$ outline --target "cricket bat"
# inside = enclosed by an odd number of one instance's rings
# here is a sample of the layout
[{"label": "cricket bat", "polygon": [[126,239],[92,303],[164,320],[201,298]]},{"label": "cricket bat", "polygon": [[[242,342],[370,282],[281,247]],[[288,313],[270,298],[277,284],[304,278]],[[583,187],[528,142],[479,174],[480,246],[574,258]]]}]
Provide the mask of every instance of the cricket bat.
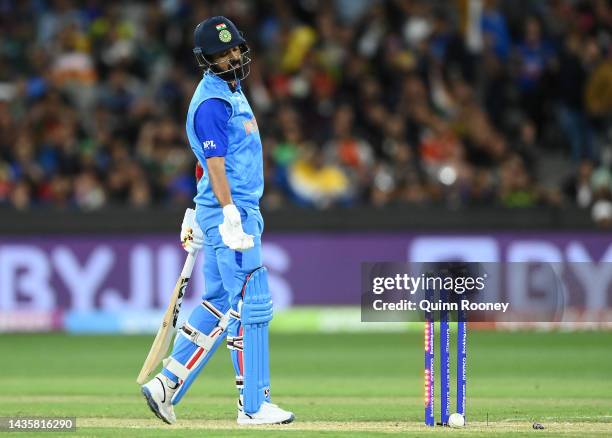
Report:
[{"label": "cricket bat", "polygon": [[[164,315],[156,336],[136,381],[141,385],[145,383],[150,375],[157,367],[166,354],[177,329],[177,322],[184,294],[193,270],[194,265],[197,253],[192,254],[188,254],[182,270],[172,293],[169,304]],[[192,217],[195,222],[195,210],[188,209],[184,218]]]}]

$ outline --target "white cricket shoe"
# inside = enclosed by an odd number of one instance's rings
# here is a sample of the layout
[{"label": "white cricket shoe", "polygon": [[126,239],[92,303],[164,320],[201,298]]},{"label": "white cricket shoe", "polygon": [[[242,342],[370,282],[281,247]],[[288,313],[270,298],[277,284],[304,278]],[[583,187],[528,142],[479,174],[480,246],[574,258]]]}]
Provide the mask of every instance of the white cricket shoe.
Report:
[{"label": "white cricket shoe", "polygon": [[176,418],[171,401],[174,393],[179,385],[173,382],[161,373],[159,373],[151,380],[141,387],[141,391],[146,400],[149,407],[156,416],[168,424],[172,424],[176,422]]},{"label": "white cricket shoe", "polygon": [[294,418],[295,418],[293,413],[282,409],[273,403],[263,402],[259,411],[253,414],[248,414],[244,412],[240,399],[238,402],[238,412],[237,423],[240,425],[254,425],[277,424],[287,424],[293,422]]}]

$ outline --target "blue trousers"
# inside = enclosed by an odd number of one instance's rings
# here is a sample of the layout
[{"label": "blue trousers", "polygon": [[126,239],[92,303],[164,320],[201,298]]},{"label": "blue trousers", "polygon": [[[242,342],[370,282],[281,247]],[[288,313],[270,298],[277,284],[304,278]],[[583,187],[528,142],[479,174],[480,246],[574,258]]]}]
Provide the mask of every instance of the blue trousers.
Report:
[{"label": "blue trousers", "polygon": [[[218,227],[223,221],[222,208],[208,208],[199,206],[196,210],[197,221],[205,236],[203,249],[204,255],[204,273],[206,290],[201,297],[222,313],[226,313],[230,308],[239,313],[238,305],[242,297],[242,291],[247,275],[262,265],[261,237],[263,230],[263,219],[259,210],[239,207],[243,228],[246,233],[254,236],[254,247],[244,252],[233,251],[223,243]],[[197,345],[178,333],[171,356],[189,369],[202,353]],[[220,320],[202,306],[197,306],[188,318],[188,324],[207,336],[214,330]],[[216,342],[214,346],[200,362],[197,370],[193,370],[190,375],[186,390],[198,373],[206,364],[216,349],[223,341],[228,332],[233,336],[238,335],[240,322],[232,318],[225,333]],[[242,376],[242,357],[232,349],[232,359],[237,376]],[[161,372],[175,382],[179,381],[178,377],[165,368]]]}]

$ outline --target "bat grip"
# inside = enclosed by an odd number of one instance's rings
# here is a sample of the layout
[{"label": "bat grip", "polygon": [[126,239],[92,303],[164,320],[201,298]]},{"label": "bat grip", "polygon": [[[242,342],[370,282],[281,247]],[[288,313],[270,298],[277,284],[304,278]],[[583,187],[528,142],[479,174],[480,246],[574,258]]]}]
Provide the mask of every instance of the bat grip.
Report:
[{"label": "bat grip", "polygon": [[195,262],[197,256],[197,252],[193,253],[188,254],[182,270],[181,273],[181,277],[184,278],[190,278],[190,277],[192,273]]}]

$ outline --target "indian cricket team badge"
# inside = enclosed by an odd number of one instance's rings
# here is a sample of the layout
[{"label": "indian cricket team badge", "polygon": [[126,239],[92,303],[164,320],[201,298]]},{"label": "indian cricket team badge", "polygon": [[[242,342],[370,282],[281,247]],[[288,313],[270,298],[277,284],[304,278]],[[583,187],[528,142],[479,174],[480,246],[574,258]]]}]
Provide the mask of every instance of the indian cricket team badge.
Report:
[{"label": "indian cricket team badge", "polygon": [[221,42],[227,43],[231,41],[232,37],[231,33],[228,31],[226,27],[227,27],[225,23],[221,23],[217,25],[216,26],[216,30],[220,31],[219,32],[219,38]]}]

